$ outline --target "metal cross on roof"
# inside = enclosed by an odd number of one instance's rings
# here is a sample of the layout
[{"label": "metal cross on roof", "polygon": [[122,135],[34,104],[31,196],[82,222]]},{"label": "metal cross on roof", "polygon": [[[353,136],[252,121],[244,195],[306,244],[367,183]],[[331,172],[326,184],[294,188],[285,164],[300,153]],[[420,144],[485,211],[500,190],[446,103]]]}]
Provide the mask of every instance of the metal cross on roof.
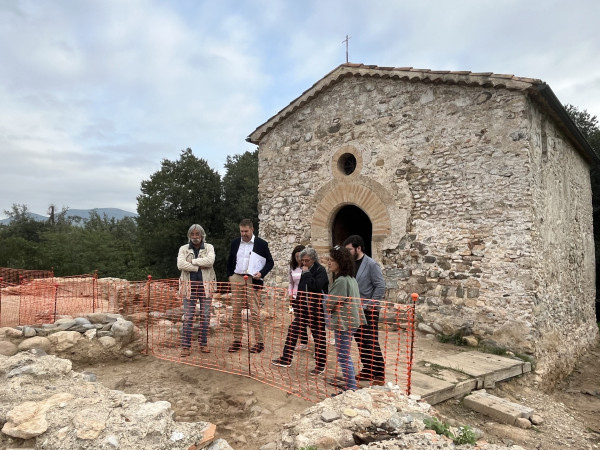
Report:
[{"label": "metal cross on roof", "polygon": [[346,35],[346,39],[343,41],[341,42],[346,44],[346,63],[350,62],[349,61],[348,54],[348,42],[350,38],[350,36]]}]

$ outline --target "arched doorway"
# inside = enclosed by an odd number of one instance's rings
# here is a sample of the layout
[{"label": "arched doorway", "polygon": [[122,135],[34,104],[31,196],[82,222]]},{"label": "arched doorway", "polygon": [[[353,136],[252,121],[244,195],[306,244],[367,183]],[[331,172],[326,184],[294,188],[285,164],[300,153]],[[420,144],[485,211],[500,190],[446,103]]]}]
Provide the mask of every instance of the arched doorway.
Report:
[{"label": "arched doorway", "polygon": [[354,205],[346,205],[339,210],[334,219],[332,225],[332,245],[342,245],[345,239],[351,235],[357,234],[361,236],[365,243],[364,253],[371,257],[372,223],[367,214],[360,208]]}]

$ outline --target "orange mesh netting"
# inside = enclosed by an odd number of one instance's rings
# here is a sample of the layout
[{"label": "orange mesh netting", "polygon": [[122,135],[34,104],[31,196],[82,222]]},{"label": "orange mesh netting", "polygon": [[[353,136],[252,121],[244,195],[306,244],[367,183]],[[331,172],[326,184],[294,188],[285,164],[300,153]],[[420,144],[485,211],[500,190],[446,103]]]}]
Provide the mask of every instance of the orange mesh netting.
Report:
[{"label": "orange mesh netting", "polygon": [[[369,317],[378,331],[378,347],[368,329],[360,329],[354,334],[338,334],[347,345],[336,347],[334,329],[349,319],[348,310],[342,302],[334,312],[333,319],[324,313],[323,302],[349,301],[315,294],[304,297],[303,303],[291,305],[287,289],[267,287],[258,290],[240,283],[214,283],[188,287],[188,293],[198,301],[183,302],[179,294],[179,279],[137,282],[115,279],[97,279],[92,276],[40,279],[16,285],[0,281],[0,326],[48,324],[65,315],[75,316],[95,312],[119,313],[135,323],[142,332],[147,351],[158,358],[249,377],[311,401],[319,401],[346,388],[350,373],[348,364],[341,364],[337,356],[337,348],[347,349],[356,375],[360,377],[357,388],[392,382],[409,394],[412,368],[416,293],[411,304],[396,304],[380,301],[379,315]],[[189,355],[182,354],[182,347],[189,347]],[[257,346],[261,339],[264,345],[262,349]],[[316,368],[320,373],[311,373]]]},{"label": "orange mesh netting", "polygon": [[0,278],[3,282],[11,284],[19,284],[24,280],[28,280],[44,278],[51,278],[54,276],[53,271],[41,270],[36,270],[18,269],[12,268],[0,267]]}]

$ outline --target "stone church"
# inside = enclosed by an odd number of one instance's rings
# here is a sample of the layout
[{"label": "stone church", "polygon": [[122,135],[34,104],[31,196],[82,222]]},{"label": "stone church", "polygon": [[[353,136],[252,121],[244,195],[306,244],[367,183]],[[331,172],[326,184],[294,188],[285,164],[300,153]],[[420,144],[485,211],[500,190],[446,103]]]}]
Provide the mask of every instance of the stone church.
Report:
[{"label": "stone church", "polygon": [[353,233],[364,237],[367,253],[381,265],[387,284],[387,301],[407,303],[413,291],[420,295],[416,311],[420,328],[447,335],[464,332],[534,357],[540,380],[552,383],[570,371],[577,356],[596,339],[598,332],[595,320],[595,273],[591,193],[589,169],[596,156],[546,82],[510,75],[382,67],[345,63],[330,72],[248,136],[248,141],[259,146],[259,215],[261,236],[268,240],[277,266],[270,282],[287,287],[287,266],[293,247],[299,243],[313,246],[321,255]]}]

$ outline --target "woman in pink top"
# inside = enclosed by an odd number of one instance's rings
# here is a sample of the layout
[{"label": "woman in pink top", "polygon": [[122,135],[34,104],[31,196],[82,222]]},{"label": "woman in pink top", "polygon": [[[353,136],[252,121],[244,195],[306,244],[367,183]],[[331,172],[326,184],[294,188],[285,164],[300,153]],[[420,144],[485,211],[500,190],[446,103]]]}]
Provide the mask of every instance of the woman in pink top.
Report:
[{"label": "woman in pink top", "polygon": [[[295,314],[300,314],[299,307],[296,303],[296,298],[299,281],[301,277],[302,271],[300,263],[300,252],[306,247],[302,245],[297,245],[293,250],[291,257],[289,272],[289,285],[288,290],[290,305]],[[296,347],[296,350],[308,350],[308,334],[307,330],[308,328],[307,324],[301,327],[299,338],[299,343]]]}]

